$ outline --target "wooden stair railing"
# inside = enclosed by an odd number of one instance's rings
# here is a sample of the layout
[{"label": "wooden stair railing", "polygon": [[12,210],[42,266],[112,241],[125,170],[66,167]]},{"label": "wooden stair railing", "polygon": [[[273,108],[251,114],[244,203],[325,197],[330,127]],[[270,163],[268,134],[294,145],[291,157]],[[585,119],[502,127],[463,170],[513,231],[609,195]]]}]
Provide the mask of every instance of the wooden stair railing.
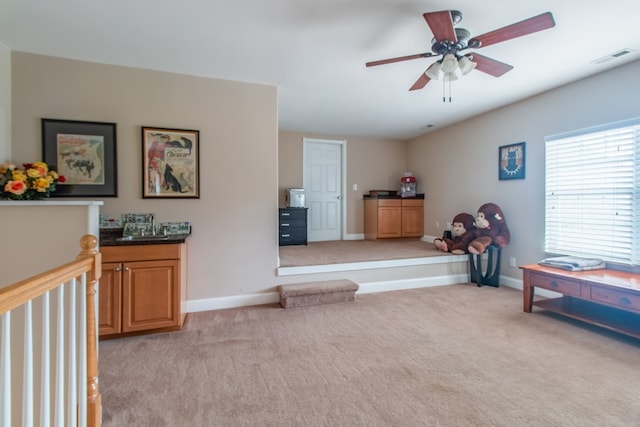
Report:
[{"label": "wooden stair railing", "polygon": [[11,285],[0,290],[0,426],[25,425],[53,425],[97,427],[101,425],[101,397],[98,385],[98,364],[96,308],[96,288],[101,272],[101,255],[97,250],[97,237],[85,234],[80,241],[81,251],[75,260]]}]

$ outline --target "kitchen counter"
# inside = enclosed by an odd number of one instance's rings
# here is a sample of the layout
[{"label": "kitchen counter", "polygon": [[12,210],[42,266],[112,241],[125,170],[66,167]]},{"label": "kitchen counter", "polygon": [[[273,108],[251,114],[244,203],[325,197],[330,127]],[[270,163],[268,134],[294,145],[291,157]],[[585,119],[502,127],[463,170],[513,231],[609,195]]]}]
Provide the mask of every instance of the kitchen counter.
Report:
[{"label": "kitchen counter", "polygon": [[112,229],[100,229],[100,246],[124,246],[147,245],[156,245],[169,244],[184,243],[191,234],[160,235],[138,236],[126,237],[122,235],[124,229],[120,228],[116,228]]},{"label": "kitchen counter", "polygon": [[408,200],[413,199],[424,199],[426,195],[422,194],[418,194],[417,193],[415,197],[402,197],[399,195],[377,195],[373,196],[367,194],[363,195],[363,200],[394,199]]}]

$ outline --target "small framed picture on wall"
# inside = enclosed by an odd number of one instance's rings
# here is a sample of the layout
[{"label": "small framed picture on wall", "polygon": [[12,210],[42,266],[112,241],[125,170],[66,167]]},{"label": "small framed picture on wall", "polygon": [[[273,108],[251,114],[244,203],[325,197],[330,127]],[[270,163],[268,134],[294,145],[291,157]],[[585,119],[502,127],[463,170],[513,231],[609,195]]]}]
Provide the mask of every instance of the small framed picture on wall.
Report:
[{"label": "small framed picture on wall", "polygon": [[142,177],[143,187],[143,198],[199,198],[199,131],[193,130],[142,127],[143,165]]},{"label": "small framed picture on wall", "polygon": [[57,172],[65,177],[65,182],[57,185],[52,197],[117,197],[117,165],[116,142],[116,123],[110,123],[52,119],[42,118],[41,122],[42,130],[42,146],[43,160],[47,163],[56,166]]},{"label": "small framed picture on wall", "polygon": [[525,142],[522,142],[499,147],[499,180],[524,179],[525,177]]}]

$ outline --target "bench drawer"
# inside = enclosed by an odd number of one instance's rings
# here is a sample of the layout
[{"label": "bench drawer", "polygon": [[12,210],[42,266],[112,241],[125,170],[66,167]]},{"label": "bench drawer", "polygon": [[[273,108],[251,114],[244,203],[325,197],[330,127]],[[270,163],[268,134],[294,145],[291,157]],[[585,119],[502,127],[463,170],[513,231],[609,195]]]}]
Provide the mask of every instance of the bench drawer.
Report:
[{"label": "bench drawer", "polygon": [[580,297],[581,295],[581,286],[579,282],[560,279],[553,276],[543,274],[533,273],[531,275],[531,286],[537,287],[561,293],[565,295]]},{"label": "bench drawer", "polygon": [[640,312],[640,295],[627,292],[610,289],[592,285],[591,288],[591,300],[600,302],[623,309],[636,312]]}]

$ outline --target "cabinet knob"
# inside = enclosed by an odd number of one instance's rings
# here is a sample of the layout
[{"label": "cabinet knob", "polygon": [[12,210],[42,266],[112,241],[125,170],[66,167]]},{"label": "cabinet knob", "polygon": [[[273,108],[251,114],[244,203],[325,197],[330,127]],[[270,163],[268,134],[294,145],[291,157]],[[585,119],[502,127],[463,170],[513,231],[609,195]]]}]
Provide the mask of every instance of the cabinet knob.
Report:
[{"label": "cabinet knob", "polygon": [[631,305],[631,300],[628,298],[626,297],[622,297],[618,300],[620,304],[627,305]]},{"label": "cabinet knob", "polygon": [[119,272],[120,271],[120,267],[117,267],[112,270],[115,272]]},{"label": "cabinet knob", "polygon": [[124,267],[124,271],[129,271],[129,267]]}]

